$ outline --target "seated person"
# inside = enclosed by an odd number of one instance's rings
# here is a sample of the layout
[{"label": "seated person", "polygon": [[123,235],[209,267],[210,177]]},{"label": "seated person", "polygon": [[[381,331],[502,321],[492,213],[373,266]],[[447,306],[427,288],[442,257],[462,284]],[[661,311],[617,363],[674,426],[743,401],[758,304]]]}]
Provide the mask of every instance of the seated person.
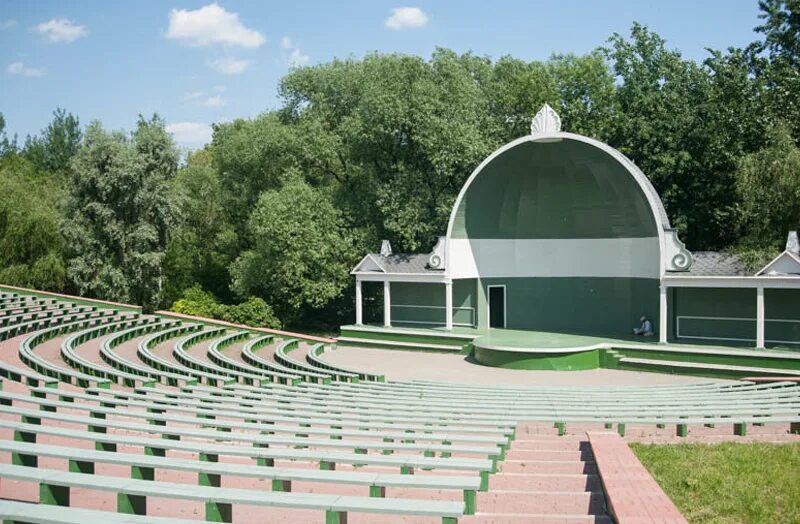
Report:
[{"label": "seated person", "polygon": [[644,316],[640,317],[641,326],[638,328],[634,328],[633,332],[635,335],[650,336],[654,336],[653,327],[651,321]]}]

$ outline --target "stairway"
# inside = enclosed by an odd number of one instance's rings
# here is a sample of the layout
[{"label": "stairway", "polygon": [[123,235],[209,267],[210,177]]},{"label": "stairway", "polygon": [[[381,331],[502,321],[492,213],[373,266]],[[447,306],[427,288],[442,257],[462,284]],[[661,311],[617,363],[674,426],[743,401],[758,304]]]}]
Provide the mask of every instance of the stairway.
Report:
[{"label": "stairway", "polygon": [[498,473],[490,477],[488,492],[478,492],[476,515],[459,518],[460,524],[504,524],[543,523],[547,524],[588,523],[612,523],[605,510],[605,499],[586,435],[573,435],[557,436],[557,430],[540,423],[520,423],[517,427],[516,437],[507,453],[505,460],[498,465]]}]

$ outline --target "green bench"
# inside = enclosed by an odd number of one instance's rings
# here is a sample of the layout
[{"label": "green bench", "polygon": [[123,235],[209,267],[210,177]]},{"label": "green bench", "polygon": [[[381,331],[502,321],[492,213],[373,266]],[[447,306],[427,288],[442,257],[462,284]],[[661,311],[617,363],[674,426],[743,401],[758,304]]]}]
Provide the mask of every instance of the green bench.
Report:
[{"label": "green bench", "polygon": [[[296,338],[282,341],[275,349],[274,358],[277,363],[296,372],[308,374],[320,374],[329,377],[321,382],[325,384],[329,383],[334,379],[338,381],[358,381],[358,376],[354,374],[334,373],[308,365],[289,356],[290,352],[297,349],[300,341]],[[315,382],[319,383],[319,381],[310,381]]]},{"label": "green bench", "polygon": [[362,380],[370,381],[385,382],[385,375],[367,373],[357,370],[349,369],[330,364],[321,357],[327,347],[323,344],[318,344],[308,351],[306,358],[307,362],[313,366],[330,372],[341,373],[352,375],[356,375]]},{"label": "green bench", "polygon": [[[104,362],[113,368],[130,375],[138,375],[140,381],[147,383],[163,381],[168,384],[177,385],[180,380],[186,383],[197,381],[194,378],[166,373],[147,366],[132,362],[116,354],[114,348],[134,338],[155,332],[173,328],[180,325],[181,321],[164,321],[159,319],[154,322],[119,331],[102,342],[100,348],[100,355]],[[125,384],[132,387],[136,385]]]},{"label": "green bench", "polygon": [[[274,342],[274,337],[270,335],[253,339],[242,347],[242,357],[244,361],[253,366],[262,369],[287,375],[298,376],[303,382],[322,383],[329,383],[331,379],[329,375],[315,372],[299,372],[291,368],[282,365],[277,362],[264,358],[257,354],[256,351]],[[280,380],[279,383],[284,383],[289,382]],[[292,383],[300,383],[296,379]]]},{"label": "green bench", "polygon": [[70,506],[70,489],[77,488],[117,493],[118,513],[146,514],[147,497],[155,497],[205,502],[205,520],[213,522],[232,522],[233,504],[260,506],[319,510],[326,513],[325,524],[345,524],[349,512],[429,516],[441,518],[443,523],[452,524],[463,514],[464,504],[460,502],[395,499],[283,492],[268,492],[238,489],[200,486],[77,473],[10,465],[0,465],[0,478],[39,483],[40,489],[40,503],[61,506]]},{"label": "green bench", "polygon": [[210,345],[207,352],[209,359],[217,365],[230,370],[252,374],[266,374],[272,378],[272,381],[284,384],[296,384],[303,381],[298,375],[265,370],[236,360],[229,357],[222,352],[222,348],[227,347],[237,342],[247,340],[250,336],[249,331],[239,331],[217,339]]},{"label": "green bench", "polygon": [[169,374],[171,385],[177,385],[181,377],[191,377],[188,383],[196,383],[202,380],[211,385],[215,385],[233,381],[229,377],[208,373],[170,362],[154,354],[150,348],[151,344],[159,344],[173,338],[202,330],[202,325],[196,324],[188,324],[166,330],[150,336],[140,342],[137,348],[137,354],[144,363],[161,372]]},{"label": "green bench", "polygon": [[173,355],[178,362],[194,370],[206,373],[227,377],[226,383],[232,381],[237,382],[241,379],[246,384],[262,386],[272,382],[272,376],[260,373],[256,374],[223,367],[208,361],[205,361],[192,355],[187,351],[187,347],[194,345],[204,340],[221,336],[227,332],[224,328],[215,328],[194,333],[183,338],[175,343],[173,350]]},{"label": "green bench", "polygon": [[155,479],[155,469],[161,469],[197,473],[199,485],[220,485],[222,476],[245,477],[271,481],[273,491],[291,492],[293,481],[364,486],[370,496],[384,498],[386,494],[386,488],[412,488],[459,491],[463,493],[466,514],[475,514],[476,492],[482,488],[480,478],[471,476],[412,475],[321,470],[311,470],[296,468],[269,467],[171,458],[164,455],[141,455],[82,449],[25,442],[0,440],[0,450],[18,457],[36,457],[37,460],[27,459],[29,465],[38,464],[38,457],[47,457],[68,460],[70,471],[93,474],[97,463],[131,466],[131,478],[150,480]]}]

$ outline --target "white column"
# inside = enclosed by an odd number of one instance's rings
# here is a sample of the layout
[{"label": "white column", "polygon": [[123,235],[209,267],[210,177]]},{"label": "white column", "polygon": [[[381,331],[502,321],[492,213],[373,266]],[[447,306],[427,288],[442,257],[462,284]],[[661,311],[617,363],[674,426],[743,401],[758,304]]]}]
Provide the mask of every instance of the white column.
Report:
[{"label": "white column", "polygon": [[764,287],[757,287],[757,305],[756,320],[757,324],[756,345],[757,348],[762,349],[765,347],[765,314],[764,291]]},{"label": "white column", "polygon": [[446,330],[452,330],[453,326],[453,303],[452,286],[452,282],[445,282],[445,294],[446,322]]},{"label": "white column", "polygon": [[668,327],[668,311],[667,288],[663,282],[660,287],[660,298],[659,321],[659,343],[667,343]]},{"label": "white column", "polygon": [[391,327],[391,305],[390,282],[388,281],[384,281],[384,327]]},{"label": "white column", "polygon": [[363,315],[362,292],[362,283],[360,279],[356,276],[356,284],[355,295],[356,305],[355,303],[356,311],[356,325],[363,325]]}]

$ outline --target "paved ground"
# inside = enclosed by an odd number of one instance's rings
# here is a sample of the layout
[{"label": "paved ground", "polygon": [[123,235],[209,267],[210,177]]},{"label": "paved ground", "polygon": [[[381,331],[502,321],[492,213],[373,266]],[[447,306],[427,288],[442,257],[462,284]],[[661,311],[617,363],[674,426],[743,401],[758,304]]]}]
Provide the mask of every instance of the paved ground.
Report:
[{"label": "paved ground", "polygon": [[539,371],[503,369],[485,366],[471,362],[462,355],[415,351],[388,350],[340,346],[334,351],[325,353],[323,359],[335,365],[376,373],[384,374],[388,380],[429,380],[476,384],[502,385],[601,386],[640,385],[703,382],[708,382],[713,379],[674,375],[605,369],[578,371]]}]

